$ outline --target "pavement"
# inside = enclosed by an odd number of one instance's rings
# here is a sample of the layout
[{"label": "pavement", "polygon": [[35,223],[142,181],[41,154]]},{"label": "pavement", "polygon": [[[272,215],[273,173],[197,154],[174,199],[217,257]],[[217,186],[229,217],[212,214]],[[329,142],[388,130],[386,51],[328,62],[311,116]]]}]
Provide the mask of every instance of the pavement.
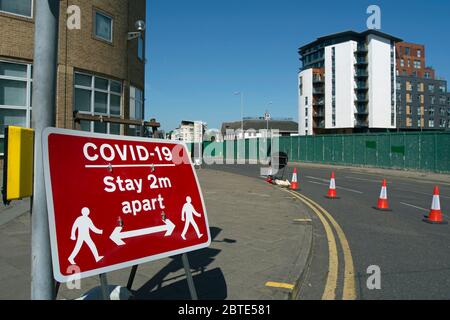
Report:
[{"label": "pavement", "polygon": [[[208,169],[199,169],[198,174],[206,204],[213,241],[211,247],[188,254],[199,299],[217,300],[226,299],[238,300],[243,299],[288,299],[296,297],[299,285],[310,261],[313,235],[313,225],[307,221],[311,218],[306,207],[283,190],[263,182],[256,177]],[[15,202],[10,208],[0,210],[0,299],[30,299],[30,218],[28,201]],[[190,298],[181,258],[177,256],[149,263],[139,266],[132,289],[135,299],[186,299]],[[81,289],[69,289],[64,283],[60,287],[57,299],[76,299],[99,284],[98,276],[81,280]],[[126,286],[131,268],[109,273],[107,277],[109,284]],[[299,219],[304,222],[293,221]]]},{"label": "pavement", "polygon": [[[450,299],[450,225],[431,225],[421,221],[430,210],[434,186],[440,186],[440,201],[444,220],[450,222],[450,175],[442,174],[338,166],[301,163],[294,163],[286,170],[285,177],[291,180],[293,167],[297,168],[300,187],[298,194],[305,196],[322,206],[337,222],[348,240],[354,267],[355,287],[357,299],[366,300],[393,299]],[[327,238],[322,227],[313,218],[313,256],[308,274],[304,279],[305,286],[300,294],[300,299],[320,299],[323,292],[328,272],[328,257]],[[242,165],[226,166],[216,165],[214,169],[253,177],[258,176],[260,167],[255,165]],[[388,198],[392,212],[381,212],[373,209],[379,196],[383,177],[387,179]],[[371,274],[367,271],[370,266],[378,266],[380,269],[381,289],[369,289],[367,282]],[[328,188],[331,171],[335,170],[338,200],[329,200],[324,197]],[[338,299],[342,290],[343,266],[345,259],[338,245],[338,285],[336,290]]]}]

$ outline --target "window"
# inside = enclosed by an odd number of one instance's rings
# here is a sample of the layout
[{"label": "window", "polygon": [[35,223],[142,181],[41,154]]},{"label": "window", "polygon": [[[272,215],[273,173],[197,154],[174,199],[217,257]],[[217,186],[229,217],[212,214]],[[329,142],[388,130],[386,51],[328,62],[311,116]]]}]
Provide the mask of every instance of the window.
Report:
[{"label": "window", "polygon": [[422,54],[420,53],[422,53],[420,49],[418,49],[417,52],[417,57],[419,57],[420,58]]},{"label": "window", "polygon": [[[104,78],[76,72],[75,79],[74,110],[82,113],[94,115],[115,116],[120,117],[121,113],[122,88],[122,84],[117,81]],[[120,134],[120,124],[93,122],[85,122],[81,121],[81,129],[85,131],[114,134]]]},{"label": "window", "polygon": [[94,35],[98,38],[112,43],[113,41],[113,19],[109,16],[105,14],[95,11]]},{"label": "window", "polygon": [[308,104],[308,97],[305,97],[305,106],[309,105]]},{"label": "window", "polygon": [[33,14],[33,0],[0,0],[0,12],[4,12],[20,16],[24,16],[27,17],[32,18]]},{"label": "window", "polygon": [[408,58],[407,63],[408,68],[410,68],[411,64],[410,65],[410,61]]},{"label": "window", "polygon": [[404,59],[401,59],[400,62],[400,66],[403,67],[404,67]]},{"label": "window", "polygon": [[[135,120],[144,120],[144,96],[143,91],[135,87],[131,86],[130,89],[130,119]],[[135,136],[141,136],[141,126],[129,126],[129,134]]]},{"label": "window", "polygon": [[410,81],[407,81],[406,84],[406,90],[408,91],[412,91],[412,85]]},{"label": "window", "polygon": [[444,93],[446,93],[446,86],[444,85],[440,85],[439,88],[439,92]]},{"label": "window", "polygon": [[405,47],[404,49],[405,51],[405,55],[409,56],[410,54],[410,48],[409,47]]},{"label": "window", "polygon": [[431,119],[429,121],[429,127],[434,127],[434,121],[435,120]]},{"label": "window", "polygon": [[419,60],[415,60],[414,63],[414,68],[416,69],[420,69],[421,67],[421,62]]},{"label": "window", "polygon": [[430,72],[425,72],[424,75],[425,78],[428,79],[431,77],[430,74]]},{"label": "window", "polygon": [[5,126],[11,125],[23,127],[31,127],[31,99],[32,87],[31,70],[32,68],[30,64],[14,63],[0,60],[0,154],[3,154],[4,136],[4,130]]},{"label": "window", "polygon": [[305,117],[308,117],[308,108],[305,108]]},{"label": "window", "polygon": [[430,93],[434,93],[434,87],[435,89],[434,85],[430,84],[428,86],[428,90]]}]

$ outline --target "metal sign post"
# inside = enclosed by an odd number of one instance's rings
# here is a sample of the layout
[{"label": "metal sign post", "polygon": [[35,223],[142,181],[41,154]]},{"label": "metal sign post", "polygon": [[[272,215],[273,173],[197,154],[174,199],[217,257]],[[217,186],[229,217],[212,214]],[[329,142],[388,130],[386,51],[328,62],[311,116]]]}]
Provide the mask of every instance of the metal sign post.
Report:
[{"label": "metal sign post", "polygon": [[35,2],[36,7],[34,48],[33,103],[33,127],[36,133],[35,140],[34,194],[33,199],[32,213],[31,284],[31,300],[54,300],[55,286],[52,275],[52,266],[48,219],[42,153],[42,133],[45,128],[55,125],[55,104],[57,61],[58,31],[60,4],[60,0],[41,0]]},{"label": "metal sign post", "polygon": [[185,253],[183,254],[182,255],[182,261],[186,274],[188,285],[192,301],[193,300],[198,300],[198,298],[193,279],[189,263],[188,258],[186,253]]}]

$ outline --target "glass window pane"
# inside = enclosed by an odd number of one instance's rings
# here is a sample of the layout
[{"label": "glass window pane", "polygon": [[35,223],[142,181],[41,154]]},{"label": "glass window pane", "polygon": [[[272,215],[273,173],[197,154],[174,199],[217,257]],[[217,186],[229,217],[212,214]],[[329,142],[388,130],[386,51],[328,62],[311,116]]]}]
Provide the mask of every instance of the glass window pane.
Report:
[{"label": "glass window pane", "polygon": [[31,17],[32,13],[32,0],[0,0],[0,11],[3,11],[19,15],[28,16],[26,17]]},{"label": "glass window pane", "polygon": [[143,118],[142,111],[142,102],[140,102],[136,101],[135,108],[135,119],[140,120],[144,119]]},{"label": "glass window pane", "polygon": [[120,133],[121,125],[119,124],[114,123],[110,123],[110,134],[120,135]]},{"label": "glass window pane", "polygon": [[120,115],[121,109],[120,111],[121,98],[122,97],[111,94],[110,99],[110,114],[113,115]]},{"label": "glass window pane", "polygon": [[98,12],[96,12],[95,23],[95,35],[100,38],[106,40],[110,42],[112,42],[112,19],[109,17]]},{"label": "glass window pane", "polygon": [[0,154],[3,155],[4,153],[4,145],[5,143],[4,138],[0,138]]},{"label": "glass window pane", "polygon": [[[5,62],[0,62],[0,76],[7,76],[14,77],[27,78],[27,65],[9,63]],[[1,0],[0,0],[0,4],[1,2]]]},{"label": "glass window pane", "polygon": [[91,130],[91,122],[89,121],[80,121],[80,130],[83,131],[90,132]]},{"label": "glass window pane", "polygon": [[93,86],[92,85],[92,78],[91,76],[77,73],[75,75],[75,84],[78,85],[89,87]]},{"label": "glass window pane", "polygon": [[27,94],[26,87],[27,89],[27,83],[23,81],[19,81],[11,80],[0,79],[0,105],[19,106],[26,106]]},{"label": "glass window pane", "polygon": [[76,90],[75,88],[75,111],[81,111],[90,112],[91,110],[91,91],[77,88]]},{"label": "glass window pane", "polygon": [[96,77],[95,80],[95,88],[97,89],[104,90],[108,90],[108,83],[109,81],[105,79]]},{"label": "glass window pane", "polygon": [[111,92],[115,92],[121,94],[122,92],[122,87],[120,82],[115,81],[111,81]]},{"label": "glass window pane", "polygon": [[107,133],[107,123],[103,122],[95,122],[94,125],[94,132],[99,133]]},{"label": "glass window pane", "polygon": [[142,90],[136,89],[136,100],[140,101],[141,103],[143,99],[143,94]]},{"label": "glass window pane", "polygon": [[0,109],[0,133],[3,134],[4,132],[5,126],[12,125],[10,126],[15,126],[26,127],[26,111],[24,110],[4,109]]},{"label": "glass window pane", "polygon": [[95,98],[94,111],[95,113],[99,113],[106,114],[107,112],[107,104],[108,94],[99,92],[95,92]]}]

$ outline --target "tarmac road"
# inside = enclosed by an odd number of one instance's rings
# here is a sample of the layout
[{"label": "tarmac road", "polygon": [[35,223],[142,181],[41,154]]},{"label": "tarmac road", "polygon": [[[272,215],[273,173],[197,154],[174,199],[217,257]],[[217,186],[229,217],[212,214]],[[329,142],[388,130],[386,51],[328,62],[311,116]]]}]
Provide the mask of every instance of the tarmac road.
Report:
[{"label": "tarmac road", "polygon": [[[398,172],[394,174],[390,171],[361,169],[303,164],[297,164],[300,189],[298,193],[314,201],[334,218],[348,241],[349,251],[354,267],[355,281],[354,285],[355,297],[359,299],[450,299],[450,225],[431,225],[422,221],[423,217],[428,214],[431,204],[434,186],[439,185],[441,206],[445,221],[450,221],[450,175],[429,175]],[[328,284],[326,279],[332,272],[331,267],[330,240],[318,218],[313,218],[314,234],[313,254],[309,270],[303,282],[299,299],[321,299]],[[337,252],[338,279],[335,290],[337,299],[341,299],[343,294],[345,261],[343,246],[336,228],[332,228],[336,244]],[[260,175],[260,165],[215,165],[208,167],[254,177]],[[388,180],[388,197],[392,212],[381,212],[372,208],[377,202],[383,177]],[[369,275],[368,266],[379,266],[381,273],[381,289],[369,289],[367,285]],[[341,199],[329,200],[324,197],[328,189],[330,174],[333,169],[336,175],[337,194]],[[293,168],[289,167],[286,176],[291,181]]]}]

